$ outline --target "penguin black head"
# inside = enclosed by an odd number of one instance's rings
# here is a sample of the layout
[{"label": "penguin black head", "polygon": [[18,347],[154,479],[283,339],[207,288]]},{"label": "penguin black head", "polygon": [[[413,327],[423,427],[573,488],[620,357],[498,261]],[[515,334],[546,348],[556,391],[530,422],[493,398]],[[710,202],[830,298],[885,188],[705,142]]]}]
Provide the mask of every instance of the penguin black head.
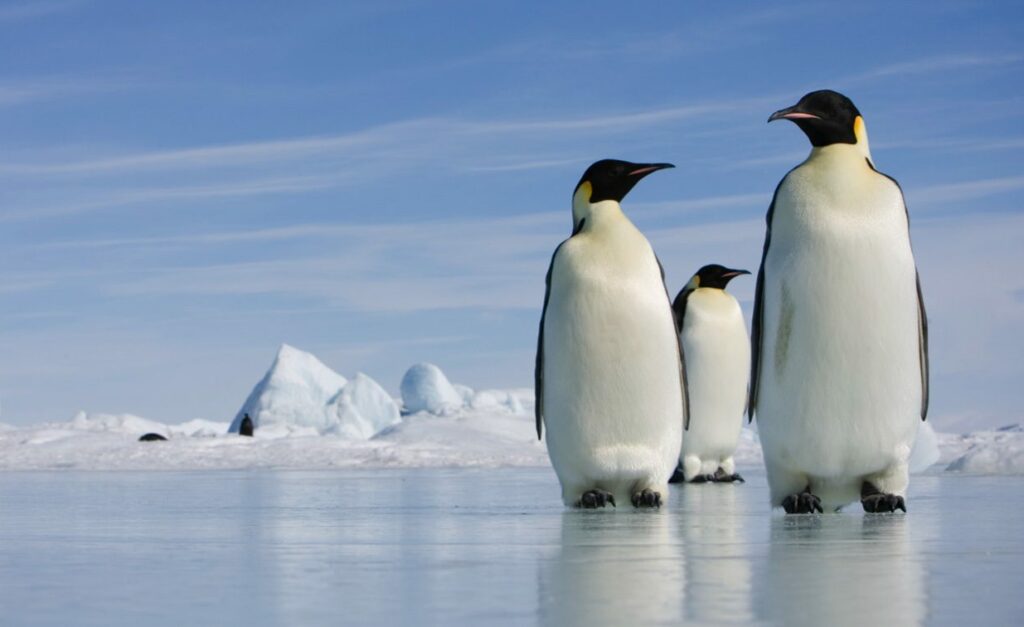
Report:
[{"label": "penguin black head", "polygon": [[603,159],[592,164],[584,173],[574,190],[573,197],[573,210],[574,232],[581,228],[584,220],[590,213],[592,205],[604,201],[620,202],[637,183],[647,175],[659,170],[675,167],[668,163],[635,163],[612,159]]},{"label": "penguin black head", "polygon": [[746,270],[728,268],[718,264],[710,264],[702,267],[692,278],[687,288],[691,289],[704,288],[711,288],[724,289],[729,282],[734,278],[741,275],[750,274],[750,272]]},{"label": "penguin black head", "polygon": [[770,116],[768,121],[787,119],[795,122],[807,136],[814,147],[822,147],[838,143],[855,144],[862,138],[866,141],[863,119],[858,109],[849,98],[835,91],[829,90],[820,90],[805,94],[795,106],[777,111]]},{"label": "penguin black head", "polygon": [[574,197],[582,191],[586,196],[585,200],[592,204],[605,200],[620,202],[636,184],[640,180],[649,174],[658,170],[675,167],[671,164],[665,163],[633,163],[625,161],[610,159],[603,159],[592,164],[584,173],[574,191]]}]

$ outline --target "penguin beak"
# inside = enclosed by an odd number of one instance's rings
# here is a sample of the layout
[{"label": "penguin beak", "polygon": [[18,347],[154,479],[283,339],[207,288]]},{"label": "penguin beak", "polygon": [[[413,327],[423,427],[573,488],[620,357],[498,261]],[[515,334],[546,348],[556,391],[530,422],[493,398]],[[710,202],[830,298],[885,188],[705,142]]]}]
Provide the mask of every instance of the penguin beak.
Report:
[{"label": "penguin beak", "polygon": [[722,278],[726,279],[730,279],[742,275],[747,275],[751,274],[750,271],[744,270],[731,270],[722,274]]},{"label": "penguin beak", "polygon": [[777,111],[770,116],[767,123],[781,119],[795,120],[804,119],[820,119],[820,116],[798,110],[798,104],[791,107]]},{"label": "penguin beak", "polygon": [[653,164],[636,164],[635,168],[627,172],[625,175],[633,178],[637,181],[651,173],[659,170],[676,167],[672,164],[668,163],[657,163]]}]

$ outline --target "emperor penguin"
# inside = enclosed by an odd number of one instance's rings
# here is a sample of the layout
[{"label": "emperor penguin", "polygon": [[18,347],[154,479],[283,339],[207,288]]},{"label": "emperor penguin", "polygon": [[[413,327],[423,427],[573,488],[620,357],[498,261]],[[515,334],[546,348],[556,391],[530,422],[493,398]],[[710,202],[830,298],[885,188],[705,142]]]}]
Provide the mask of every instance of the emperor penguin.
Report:
[{"label": "emperor penguin", "polygon": [[678,454],[685,420],[686,385],[680,346],[661,265],[648,241],[623,212],[619,202],[645,176],[673,165],[665,163],[646,164],[607,159],[595,162],[587,169],[574,190],[572,201],[573,234],[555,249],[546,278],[546,291],[539,331],[535,376],[537,438],[545,427],[550,460],[561,483],[563,502],[570,507],[596,508],[628,501],[635,507],[659,507]]},{"label": "emperor penguin", "polygon": [[674,299],[673,308],[683,353],[687,365],[690,414],[697,418],[683,439],[679,463],[671,482],[731,482],[744,480],[735,471],[733,456],[737,446],[747,400],[750,363],[750,343],[746,325],[739,303],[725,288],[733,278],[751,273],[746,270],[732,269],[716,264],[701,267]]},{"label": "emperor penguin", "polygon": [[905,497],[908,484],[908,460],[918,427],[928,410],[928,359],[927,320],[909,234],[909,217],[899,183],[876,169],[870,153],[864,119],[849,97],[824,89],[805,95],[796,105],[773,113],[768,120],[791,120],[805,133],[813,147],[808,158],[789,172],[778,185],[767,215],[767,231],[757,283],[752,325],[752,368],[748,413],[757,417],[772,504],[790,513],[833,511],[859,498],[866,512],[906,511]]}]

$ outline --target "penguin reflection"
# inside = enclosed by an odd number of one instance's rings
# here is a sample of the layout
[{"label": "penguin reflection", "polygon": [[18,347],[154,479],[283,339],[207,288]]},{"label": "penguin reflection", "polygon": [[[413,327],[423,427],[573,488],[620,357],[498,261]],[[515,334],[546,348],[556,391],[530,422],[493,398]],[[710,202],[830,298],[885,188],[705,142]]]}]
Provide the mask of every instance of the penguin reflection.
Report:
[{"label": "penguin reflection", "polygon": [[538,581],[539,608],[542,624],[562,627],[574,625],[620,625],[679,624],[683,621],[684,556],[671,516],[641,512],[610,515],[591,512],[567,511],[562,515],[561,550],[553,559],[542,563]]},{"label": "penguin reflection", "polygon": [[[686,546],[685,579],[686,619],[701,624],[750,623],[753,619],[751,603],[752,571],[750,560],[750,534],[748,516],[750,496],[737,486],[689,486],[678,490],[683,508],[683,515],[675,517]],[[730,513],[722,516],[707,515],[712,512]]]},{"label": "penguin reflection", "polygon": [[755,603],[758,616],[773,623],[792,625],[848,624],[867,625],[913,625],[923,623],[927,616],[924,555],[912,547],[909,539],[911,522],[906,517],[866,515],[862,517],[844,516],[786,518],[772,517],[771,543],[765,572],[755,579]]}]

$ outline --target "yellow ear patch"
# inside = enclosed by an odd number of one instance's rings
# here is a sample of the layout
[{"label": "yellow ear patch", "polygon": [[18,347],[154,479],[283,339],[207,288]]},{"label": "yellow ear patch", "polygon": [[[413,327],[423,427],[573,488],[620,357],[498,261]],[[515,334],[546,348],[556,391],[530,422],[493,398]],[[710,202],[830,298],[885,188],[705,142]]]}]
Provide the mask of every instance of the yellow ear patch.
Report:
[{"label": "yellow ear patch", "polygon": [[856,116],[854,123],[854,132],[858,143],[864,143],[866,140],[866,126],[862,116]]},{"label": "yellow ear patch", "polygon": [[696,289],[700,287],[700,279],[699,275],[694,275],[689,282],[688,287],[690,289]]},{"label": "yellow ear patch", "polygon": [[584,181],[579,187],[577,193],[584,202],[589,202],[592,196],[593,192],[592,185],[590,181]]}]

